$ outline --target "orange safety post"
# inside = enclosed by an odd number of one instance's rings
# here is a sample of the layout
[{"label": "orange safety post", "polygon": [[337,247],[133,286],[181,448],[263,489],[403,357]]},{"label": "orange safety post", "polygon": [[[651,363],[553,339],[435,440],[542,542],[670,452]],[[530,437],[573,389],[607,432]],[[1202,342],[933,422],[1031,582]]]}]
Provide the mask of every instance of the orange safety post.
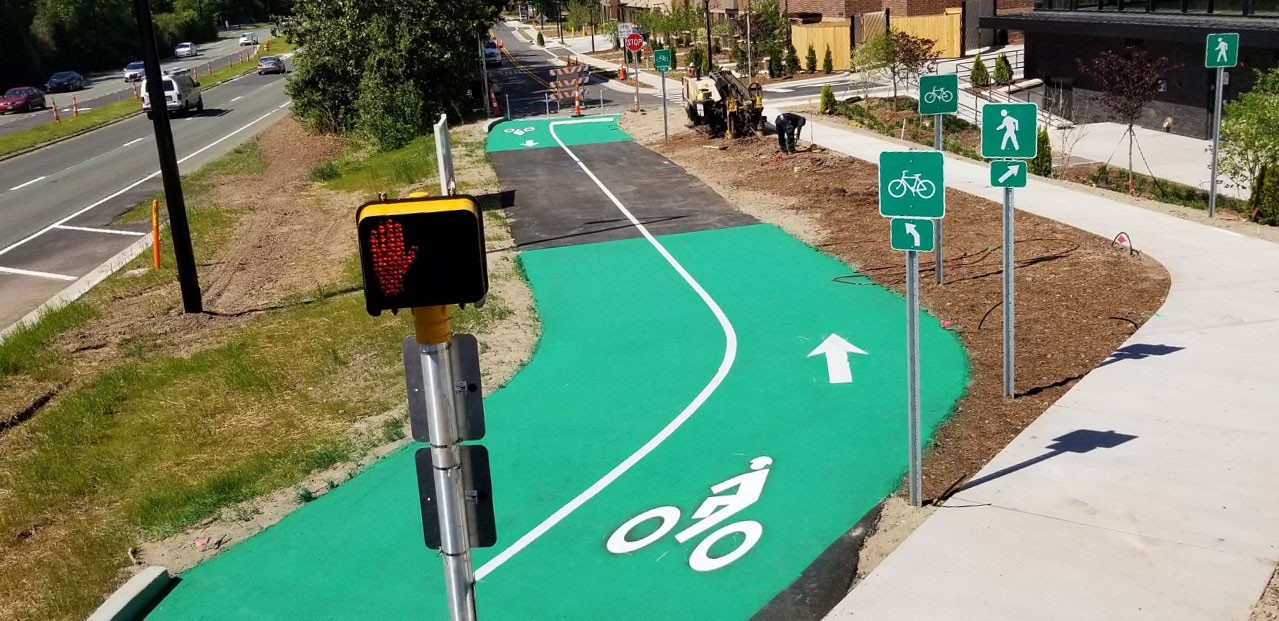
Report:
[{"label": "orange safety post", "polygon": [[78,118],[79,114],[78,107],[78,102],[76,97],[73,93],[73,118]]},{"label": "orange safety post", "polygon": [[581,108],[580,91],[580,86],[574,89],[574,109],[572,115],[574,117],[578,117],[582,116]]},{"label": "orange safety post", "polygon": [[55,99],[51,97],[50,100],[51,107],[53,111],[53,119],[55,123],[60,122],[60,118]]},{"label": "orange safety post", "polygon": [[161,254],[160,241],[158,199],[153,199],[151,212],[152,230],[153,252],[153,263],[154,269],[161,269]]},{"label": "orange safety post", "polygon": [[493,85],[491,83],[489,87],[490,105],[490,114],[495,117],[502,116],[502,112],[498,106]]},{"label": "orange safety post", "polygon": [[213,71],[212,67],[212,63],[210,60],[207,64],[207,71],[206,75],[212,76],[211,75]]},{"label": "orange safety post", "polygon": [[264,51],[269,52],[269,44],[270,44],[269,40],[265,42],[263,46],[264,47]]}]

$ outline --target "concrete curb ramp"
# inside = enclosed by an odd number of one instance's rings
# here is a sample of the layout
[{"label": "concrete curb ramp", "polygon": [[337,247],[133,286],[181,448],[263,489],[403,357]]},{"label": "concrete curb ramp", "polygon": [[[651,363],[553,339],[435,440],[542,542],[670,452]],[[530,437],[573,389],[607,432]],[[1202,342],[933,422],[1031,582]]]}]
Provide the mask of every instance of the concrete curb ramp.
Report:
[{"label": "concrete curb ramp", "polygon": [[172,579],[167,569],[160,566],[150,566],[137,574],[122,586],[88,617],[86,621],[131,621],[141,618],[153,602],[157,600],[167,589]]}]

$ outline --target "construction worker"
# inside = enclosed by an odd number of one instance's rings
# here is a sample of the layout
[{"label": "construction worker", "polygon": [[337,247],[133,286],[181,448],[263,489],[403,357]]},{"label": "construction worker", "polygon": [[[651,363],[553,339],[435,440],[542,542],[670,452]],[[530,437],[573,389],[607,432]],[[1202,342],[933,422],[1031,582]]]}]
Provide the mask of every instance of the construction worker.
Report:
[{"label": "construction worker", "polygon": [[779,144],[779,148],[782,153],[795,153],[796,138],[801,129],[806,123],[806,119],[802,116],[792,113],[787,112],[776,117],[775,123]]}]

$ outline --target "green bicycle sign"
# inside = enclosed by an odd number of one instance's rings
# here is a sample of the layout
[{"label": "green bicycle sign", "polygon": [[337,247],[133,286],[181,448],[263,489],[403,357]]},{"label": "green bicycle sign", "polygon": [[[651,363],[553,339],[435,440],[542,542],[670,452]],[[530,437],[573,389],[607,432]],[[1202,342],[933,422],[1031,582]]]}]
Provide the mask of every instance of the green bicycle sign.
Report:
[{"label": "green bicycle sign", "polygon": [[902,218],[942,218],[945,213],[945,198],[943,172],[944,157],[940,151],[888,151],[880,153],[879,164],[879,186],[880,212],[882,216]]},{"label": "green bicycle sign", "polygon": [[919,114],[923,115],[946,114],[955,114],[958,110],[958,74],[953,74],[921,76],[920,81]]}]

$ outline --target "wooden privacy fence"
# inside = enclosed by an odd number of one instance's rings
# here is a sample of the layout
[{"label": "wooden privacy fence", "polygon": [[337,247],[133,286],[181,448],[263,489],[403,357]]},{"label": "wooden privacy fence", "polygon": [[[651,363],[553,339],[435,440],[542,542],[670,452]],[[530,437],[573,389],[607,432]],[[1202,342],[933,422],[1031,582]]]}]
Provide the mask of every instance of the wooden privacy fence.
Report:
[{"label": "wooden privacy fence", "polygon": [[945,14],[904,17],[892,17],[890,26],[895,30],[901,31],[916,37],[926,38],[934,41],[934,49],[939,53],[941,58],[956,58],[963,55],[962,44],[962,8],[945,9]]},{"label": "wooden privacy fence", "polygon": [[851,66],[851,25],[847,23],[818,23],[803,25],[792,25],[791,30],[792,42],[800,59],[806,58],[808,46],[812,45],[817,57],[817,69],[821,71],[825,50],[829,47],[832,57],[833,70],[848,70]]},{"label": "wooden privacy fence", "polygon": [[864,43],[875,36],[886,32],[888,25],[888,11],[878,11],[876,12],[857,14],[852,16],[853,30],[853,46],[855,47]]}]

